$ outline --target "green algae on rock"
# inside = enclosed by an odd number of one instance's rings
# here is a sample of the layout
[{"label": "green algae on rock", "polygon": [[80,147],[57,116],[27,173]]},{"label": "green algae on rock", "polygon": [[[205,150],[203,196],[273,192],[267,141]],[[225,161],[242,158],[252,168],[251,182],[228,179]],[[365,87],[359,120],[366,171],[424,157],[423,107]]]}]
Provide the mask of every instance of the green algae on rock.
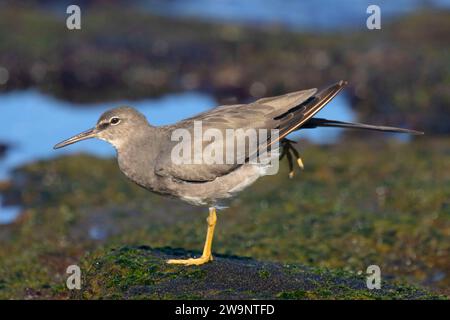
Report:
[{"label": "green algae on rock", "polygon": [[[449,295],[449,271],[450,198],[450,139],[423,139],[407,144],[391,142],[373,144],[349,140],[333,146],[318,146],[301,143],[306,170],[293,179],[287,179],[287,168],[282,161],[279,175],[263,178],[230,204],[230,208],[222,212],[215,245],[216,262],[221,261],[221,254],[247,256],[259,261],[272,261],[285,266],[286,274],[298,272],[297,266],[319,267],[318,274],[325,270],[348,270],[354,274],[372,264],[380,265],[383,279],[388,277],[438,293]],[[204,217],[198,209],[173,200],[154,195],[132,184],[120,173],[114,160],[97,158],[84,155],[74,155],[29,164],[15,170],[10,181],[1,187],[3,198],[24,208],[22,214],[12,225],[0,225],[0,298],[9,299],[71,298],[71,293],[65,286],[67,265],[83,263],[83,270],[92,276],[93,259],[113,256],[109,248],[119,248],[123,246],[182,247],[186,250],[200,248],[204,239]],[[294,287],[270,293],[284,299],[304,296],[312,299],[315,295],[304,288]],[[135,284],[141,281],[146,285],[157,279],[141,271],[128,280],[116,277],[116,283],[125,289],[127,280]],[[275,276],[272,269],[262,267],[253,273],[262,283]],[[137,269],[148,262],[145,250],[139,250],[136,259],[129,257]],[[200,268],[185,277],[208,277]],[[336,290],[325,287],[319,295],[323,297]],[[117,269],[131,263],[122,256]],[[253,290],[249,289],[240,294],[252,295]],[[343,297],[347,289],[343,287],[339,296]]]},{"label": "green algae on rock", "polygon": [[443,297],[412,286],[406,286],[383,281],[381,289],[367,289],[365,276],[342,271],[334,271],[303,266],[259,261],[248,258],[220,255],[215,257],[214,261],[208,264],[190,267],[169,265],[165,260],[182,256],[198,254],[180,249],[163,248],[155,249],[144,246],[126,246],[96,253],[82,262],[84,269],[83,286],[80,291],[74,291],[73,298],[90,299],[439,299]]}]

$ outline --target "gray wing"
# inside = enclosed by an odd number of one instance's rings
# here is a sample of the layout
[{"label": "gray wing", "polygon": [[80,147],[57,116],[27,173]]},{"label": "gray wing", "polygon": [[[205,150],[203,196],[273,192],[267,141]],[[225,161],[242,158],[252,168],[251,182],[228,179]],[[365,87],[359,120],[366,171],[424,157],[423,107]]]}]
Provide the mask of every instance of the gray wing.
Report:
[{"label": "gray wing", "polygon": [[[183,155],[188,155],[187,159],[193,161],[197,158],[203,160],[199,155],[208,149],[204,149],[215,143],[222,146],[224,163],[226,162],[225,155],[231,150],[226,150],[227,130],[232,129],[236,130],[241,128],[244,132],[248,129],[267,129],[269,134],[271,129],[280,129],[281,133],[286,132],[286,125],[292,126],[292,120],[304,120],[301,114],[308,116],[315,114],[310,112],[312,107],[307,104],[312,101],[317,105],[317,99],[315,95],[318,89],[309,89],[279,96],[260,99],[250,104],[232,105],[221,106],[170,126],[165,126],[167,142],[163,143],[164,147],[160,152],[155,165],[155,173],[160,176],[164,176],[187,182],[204,182],[211,181],[236,169],[249,155],[249,148],[242,150],[234,150],[232,160],[227,163],[221,164],[213,163],[209,164],[203,163],[178,163],[173,160],[172,155],[175,150],[179,151],[180,144],[179,140],[171,141],[182,132],[191,136],[191,141],[187,144],[188,148],[184,149]],[[196,120],[197,128],[201,120],[202,133],[218,131],[222,139],[207,141],[200,135],[194,135]],[[267,140],[257,142],[261,144],[267,143]],[[233,136],[235,147],[237,137]],[[181,153],[175,152],[176,156]]]}]

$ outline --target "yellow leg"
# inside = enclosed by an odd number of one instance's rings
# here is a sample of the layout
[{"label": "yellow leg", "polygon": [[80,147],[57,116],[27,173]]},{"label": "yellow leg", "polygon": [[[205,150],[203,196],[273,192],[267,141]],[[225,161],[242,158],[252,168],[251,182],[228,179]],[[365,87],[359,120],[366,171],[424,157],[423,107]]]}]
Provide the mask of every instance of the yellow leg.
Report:
[{"label": "yellow leg", "polygon": [[200,265],[208,262],[213,260],[212,254],[211,250],[215,226],[217,221],[216,209],[212,206],[209,210],[209,215],[207,219],[208,226],[206,238],[203,251],[202,256],[198,258],[180,259],[171,259],[166,262],[172,264],[195,265]]}]

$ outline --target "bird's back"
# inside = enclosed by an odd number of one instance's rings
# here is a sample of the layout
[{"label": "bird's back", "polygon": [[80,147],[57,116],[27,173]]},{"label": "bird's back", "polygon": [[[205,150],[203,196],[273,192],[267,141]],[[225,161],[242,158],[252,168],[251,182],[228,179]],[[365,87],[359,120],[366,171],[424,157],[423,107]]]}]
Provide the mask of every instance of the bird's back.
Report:
[{"label": "bird's back", "polygon": [[[259,151],[270,142],[277,142],[271,139],[271,130],[278,130],[279,134],[285,136],[294,128],[308,120],[341,90],[346,83],[341,82],[317,94],[317,89],[303,90],[279,96],[260,99],[250,104],[232,105],[221,106],[164,128],[171,133],[181,130],[187,131],[192,139],[189,146],[192,159],[201,158],[204,150],[212,141],[205,140],[203,135],[196,135],[196,126],[200,125],[203,133],[211,129],[221,134],[214,137],[214,143],[221,144],[224,156],[228,151],[227,130],[234,130],[233,141],[232,145],[236,146],[243,133],[249,129],[256,130],[266,129],[267,140],[258,139],[257,150],[250,149],[250,144],[245,144],[245,148],[234,148],[233,161],[207,164],[203,163],[176,163],[172,161],[172,151],[179,141],[169,141],[165,143],[156,161],[155,173],[162,177],[171,177],[189,183],[199,183],[211,181],[220,176],[228,174],[239,167],[245,159],[249,159],[254,153]],[[202,148],[195,148],[196,144],[202,146]]]}]

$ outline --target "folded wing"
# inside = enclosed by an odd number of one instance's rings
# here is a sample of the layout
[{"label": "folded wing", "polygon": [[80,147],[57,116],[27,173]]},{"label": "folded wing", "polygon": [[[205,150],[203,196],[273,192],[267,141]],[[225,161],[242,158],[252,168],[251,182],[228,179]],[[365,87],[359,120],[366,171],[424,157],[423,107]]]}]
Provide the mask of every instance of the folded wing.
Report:
[{"label": "folded wing", "polygon": [[[342,81],[318,93],[316,89],[303,90],[279,96],[260,99],[250,104],[232,105],[221,106],[180,122],[174,125],[166,127],[168,143],[164,143],[164,148],[159,154],[155,168],[156,175],[170,177],[182,181],[196,183],[211,181],[236,169],[242,162],[251,157],[261,150],[265,150],[270,142],[270,129],[279,129],[279,141],[292,131],[297,130],[308,120],[312,117],[332,99],[347,83]],[[232,136],[235,148],[231,163],[217,164],[175,163],[172,158],[172,152],[179,141],[170,141],[173,134],[179,130],[183,130],[191,136],[188,151],[191,161],[198,159],[204,160],[199,153],[203,153],[210,144],[215,143],[223,146],[223,156],[231,151],[226,149],[227,129],[242,130],[239,134]],[[236,150],[237,141],[247,129],[267,129],[267,139],[259,139],[257,148],[246,148],[242,150]],[[211,132],[220,133],[221,138],[215,140],[207,141],[200,135],[194,135],[195,128],[201,123],[202,133]],[[201,145],[201,148],[195,148],[195,145]]]}]

